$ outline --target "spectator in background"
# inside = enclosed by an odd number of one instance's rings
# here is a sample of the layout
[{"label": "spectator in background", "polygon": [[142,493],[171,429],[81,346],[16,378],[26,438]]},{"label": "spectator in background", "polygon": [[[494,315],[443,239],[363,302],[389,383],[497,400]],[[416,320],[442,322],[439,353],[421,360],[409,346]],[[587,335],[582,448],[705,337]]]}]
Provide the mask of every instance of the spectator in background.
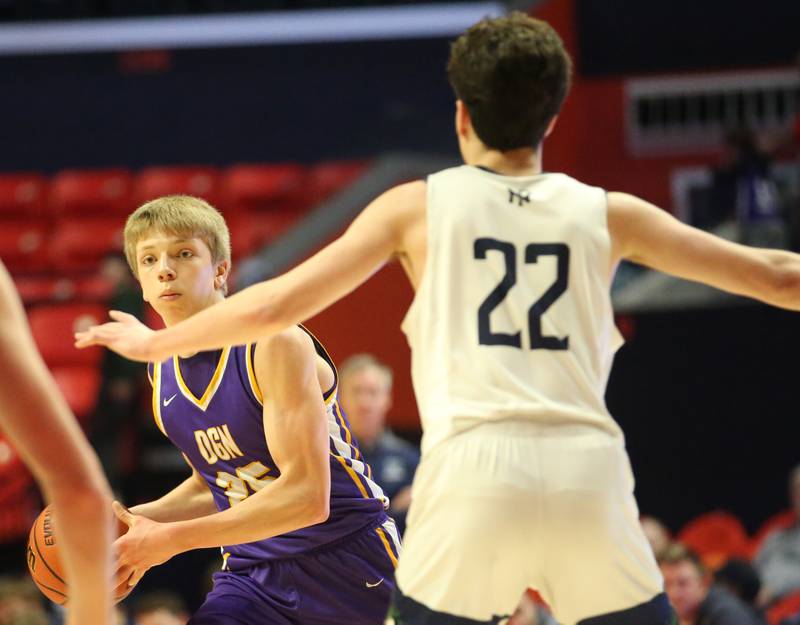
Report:
[{"label": "spectator in background", "polygon": [[758,573],[751,563],[743,559],[732,558],[714,572],[714,582],[723,587],[749,605],[755,606],[761,586],[761,581]]},{"label": "spectator in background", "polygon": [[654,517],[643,515],[640,519],[640,523],[643,531],[647,539],[650,544],[656,559],[659,559],[666,549],[670,546],[672,539],[670,532],[660,520]]},{"label": "spectator in background", "polygon": [[758,606],[757,602],[761,586],[761,581],[758,573],[752,564],[747,560],[736,558],[732,558],[714,572],[714,582],[734,595],[753,609],[760,619],[762,623],[766,623],[764,615]]},{"label": "spectator in background", "polygon": [[679,625],[764,625],[760,618],[751,607],[719,585],[712,585],[710,577],[697,554],[682,545],[676,543],[666,549],[658,561],[664,578],[665,590],[678,617]]},{"label": "spectator in background", "polygon": [[135,604],[133,610],[133,625],[185,625],[188,620],[188,611],[182,600],[177,595],[167,592],[155,592],[142,596]]},{"label": "spectator in background", "polygon": [[789,497],[794,515],[794,522],[787,528],[775,530],[764,542],[754,561],[763,583],[759,599],[760,606],[767,605],[780,598],[793,592],[800,591],[800,464],[791,471],[789,481]]},{"label": "spectator in background", "polygon": [[[104,350],[101,365],[101,383],[95,415],[92,421],[91,440],[99,456],[113,489],[119,493],[126,472],[125,457],[133,458],[131,453],[126,454],[123,446],[136,439],[144,381],[141,365],[123,358],[109,350]],[[123,255],[115,253],[107,256],[101,265],[101,274],[112,286],[108,307],[113,310],[120,310],[133,315],[140,319],[144,319],[144,302]]]},{"label": "spectator in background", "polygon": [[358,354],[344,361],[340,373],[340,396],[343,407],[362,451],[373,472],[373,476],[391,502],[390,513],[395,520],[399,531],[403,532],[405,528],[405,518],[411,499],[411,485],[416,468],[419,462],[419,452],[416,447],[393,434],[386,426],[386,416],[392,404],[392,391],[393,375],[390,368],[369,354]]},{"label": "spectator in background", "polygon": [[771,157],[759,147],[757,137],[750,129],[742,127],[729,130],[725,133],[721,163],[713,170],[711,208],[707,223],[702,227],[710,228],[727,219],[735,219],[738,225],[740,241],[750,245],[782,248],[786,246],[788,234],[779,192],[771,173]]},{"label": "spectator in background", "polygon": [[31,580],[26,577],[2,577],[0,581],[0,625],[49,625],[50,619],[42,604],[42,596]]}]

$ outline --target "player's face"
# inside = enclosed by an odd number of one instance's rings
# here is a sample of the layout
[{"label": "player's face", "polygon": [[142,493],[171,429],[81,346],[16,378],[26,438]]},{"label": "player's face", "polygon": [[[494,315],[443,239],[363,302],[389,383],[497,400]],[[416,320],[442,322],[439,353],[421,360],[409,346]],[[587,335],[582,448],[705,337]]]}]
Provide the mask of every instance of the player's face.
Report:
[{"label": "player's face", "polygon": [[391,406],[391,395],[386,378],[381,371],[371,368],[366,368],[359,371],[355,371],[342,380],[341,395],[344,408],[356,437],[363,441],[373,441],[380,433],[384,426],[386,415]]},{"label": "player's face", "polygon": [[227,262],[213,263],[210,250],[201,239],[194,237],[184,237],[158,232],[149,232],[136,246],[137,270],[145,301],[149,302],[168,325],[176,323],[217,302],[223,297],[220,289],[227,275]]},{"label": "player's face", "polygon": [[708,584],[695,566],[689,561],[661,565],[665,583],[665,591],[679,618],[684,619],[692,619],[708,593]]}]

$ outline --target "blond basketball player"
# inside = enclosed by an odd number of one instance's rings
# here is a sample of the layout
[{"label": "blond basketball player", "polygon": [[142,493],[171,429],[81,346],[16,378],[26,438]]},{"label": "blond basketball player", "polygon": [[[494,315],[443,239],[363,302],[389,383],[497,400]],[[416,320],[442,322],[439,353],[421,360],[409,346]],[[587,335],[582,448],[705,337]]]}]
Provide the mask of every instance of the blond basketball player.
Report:
[{"label": "blond basketball player", "polygon": [[102,343],[133,359],[157,360],[176,352],[213,348],[263,337],[315,314],[350,292],[392,258],[399,258],[417,294],[403,325],[412,349],[412,373],[423,425],[422,460],[416,476],[405,547],[397,573],[395,619],[402,624],[444,624],[495,623],[509,614],[526,586],[538,589],[562,625],[667,625],[674,617],[663,591],[663,581],[638,520],[631,472],[621,432],[604,405],[604,392],[614,354],[622,341],[614,326],[609,290],[616,266],[623,259],[790,309],[800,309],[800,255],[741,246],[684,225],[656,207],[636,197],[588,186],[563,174],[542,172],[542,142],[551,131],[569,86],[571,63],[559,37],[546,23],[518,14],[476,23],[453,44],[448,72],[456,94],[455,128],[465,164],[388,191],[369,205],[340,238],[288,274],[255,286],[164,331],[152,332],[131,318],[114,312],[116,321],[78,336],[80,345]]},{"label": "blond basketball player", "polygon": [[54,391],[55,385],[34,345],[21,304],[6,270],[0,261],[0,361],[4,370],[0,385],[0,425],[33,473],[47,501],[53,504],[59,529],[60,550],[69,582],[68,625],[112,624],[111,595],[112,591],[111,550],[112,521],[110,490],[95,456],[61,395]]},{"label": "blond basketball player", "polygon": [[[337,399],[338,377],[335,365],[319,341],[302,327],[292,327],[270,337],[216,351],[185,353],[149,364],[153,414],[157,427],[180,450],[193,472],[184,482],[154,501],[139,504],[127,512],[116,502],[114,508],[130,529],[115,543],[119,580],[135,585],[149,568],[191,548],[222,547],[222,570],[214,575],[214,587],[186,625],[371,625],[382,622],[390,602],[400,542],[393,522],[386,513],[389,503],[365,461]],[[177,195],[154,199],[137,208],[128,218],[124,232],[125,254],[145,298],[168,327],[224,300],[231,263],[230,234],[221,213],[199,198]]]}]

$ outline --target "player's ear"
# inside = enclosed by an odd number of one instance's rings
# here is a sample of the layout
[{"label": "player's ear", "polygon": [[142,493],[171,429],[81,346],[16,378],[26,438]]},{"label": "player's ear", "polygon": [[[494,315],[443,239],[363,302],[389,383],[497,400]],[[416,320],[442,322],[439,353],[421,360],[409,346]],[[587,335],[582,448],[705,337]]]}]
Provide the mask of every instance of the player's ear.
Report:
[{"label": "player's ear", "polygon": [[214,284],[215,290],[221,290],[226,283],[230,272],[230,262],[227,260],[222,260],[217,263],[215,271]]},{"label": "player's ear", "polygon": [[467,108],[462,100],[458,99],[456,103],[455,123],[457,136],[467,138],[468,130],[471,126],[471,122],[468,109]]},{"label": "player's ear", "polygon": [[544,134],[544,138],[548,138],[554,129],[558,119],[558,115],[555,115],[550,121],[546,129]]}]

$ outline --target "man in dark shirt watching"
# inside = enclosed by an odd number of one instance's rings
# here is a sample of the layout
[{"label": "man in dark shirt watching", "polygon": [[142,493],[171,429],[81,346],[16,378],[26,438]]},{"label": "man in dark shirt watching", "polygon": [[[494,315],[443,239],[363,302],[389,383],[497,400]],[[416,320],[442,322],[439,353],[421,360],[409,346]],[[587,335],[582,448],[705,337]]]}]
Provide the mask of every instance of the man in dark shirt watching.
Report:
[{"label": "man in dark shirt watching", "polygon": [[759,625],[763,623],[753,610],[738,598],[720,586],[712,585],[710,576],[697,555],[683,545],[673,544],[664,552],[659,561],[665,582],[665,590],[677,614],[679,625]]}]

